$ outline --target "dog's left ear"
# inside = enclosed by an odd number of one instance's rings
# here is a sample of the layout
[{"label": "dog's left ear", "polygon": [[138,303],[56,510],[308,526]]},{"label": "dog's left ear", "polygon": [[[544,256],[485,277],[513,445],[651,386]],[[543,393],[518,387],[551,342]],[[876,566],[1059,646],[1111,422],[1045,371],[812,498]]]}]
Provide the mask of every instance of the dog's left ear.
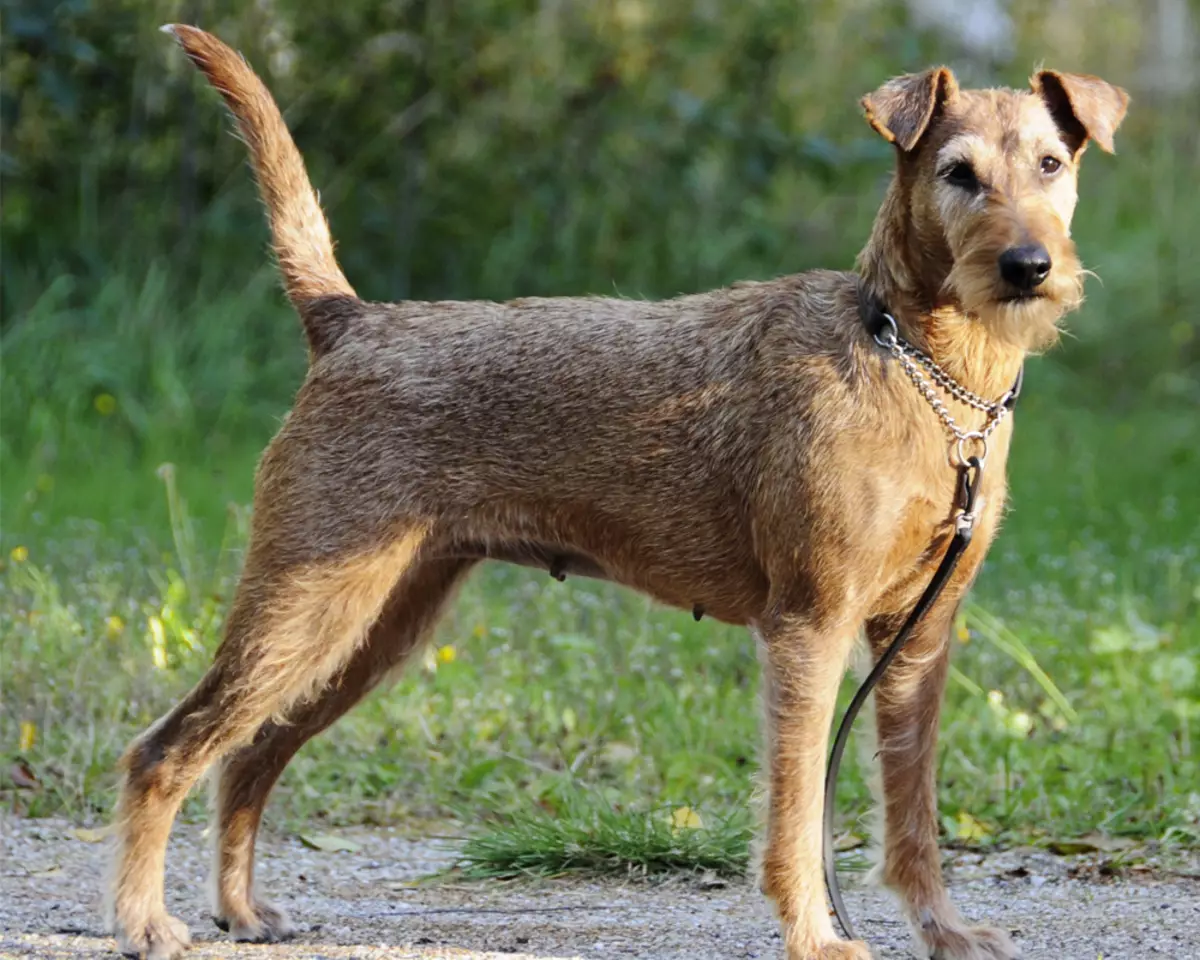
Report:
[{"label": "dog's left ear", "polygon": [[1105,152],[1114,153],[1113,135],[1125,116],[1129,100],[1128,94],[1122,89],[1094,76],[1043,70],[1035,74],[1031,80],[1031,87],[1043,100],[1059,128],[1068,147],[1075,156],[1080,153],[1089,139],[1093,139]]},{"label": "dog's left ear", "polygon": [[866,119],[875,130],[905,153],[911,152],[928,129],[938,110],[947,102],[957,96],[958,86],[953,74],[947,67],[939,67],[917,74],[903,75],[890,80],[873,93],[862,98],[861,103],[866,113]]}]

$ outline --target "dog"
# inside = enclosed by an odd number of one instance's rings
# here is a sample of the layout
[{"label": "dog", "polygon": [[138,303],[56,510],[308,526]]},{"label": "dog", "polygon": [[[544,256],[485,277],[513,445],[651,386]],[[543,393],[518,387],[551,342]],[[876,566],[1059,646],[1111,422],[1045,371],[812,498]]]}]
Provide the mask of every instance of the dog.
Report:
[{"label": "dog", "polygon": [[[894,78],[862,100],[868,123],[895,147],[895,172],[855,272],[821,270],[658,302],[605,298],[382,304],[361,301],[343,274],[306,168],[267,89],[236,52],[199,28],[166,27],[230,107],[255,167],[285,288],[306,332],[311,364],[294,406],[257,467],[251,542],[213,665],[180,703],[131,744],[124,757],[109,905],[112,930],[126,955],[165,960],[185,950],[189,931],[163,907],[166,838],[182,800],[202,773],[214,766],[215,921],[237,940],[273,941],[289,934],[288,919],[253,888],[253,846],[268,792],[296,750],[412,656],[470,569],[489,558],[612,581],[753,632],[763,665],[769,795],[760,885],[778,910],[787,960],[862,960],[869,948],[835,935],[821,882],[822,771],[837,691],[858,636],[878,654],[915,602],[955,528],[955,438],[911,375],[864,325],[864,303],[884,304],[902,343],[924,353],[949,380],[985,399],[1004,396],[1028,355],[1054,343],[1060,318],[1081,303],[1083,273],[1070,235],[1079,162],[1090,140],[1109,153],[1129,97],[1099,78],[1040,69],[1028,90],[962,90],[947,67]],[[950,901],[942,879],[937,838],[935,748],[953,618],[994,536],[1003,507],[1011,416],[982,434],[981,410],[947,399],[975,451],[987,454],[973,539],[948,587],[876,690],[876,726],[882,766],[884,837],[879,879],[896,894],[924,952],[942,960],[1005,960],[1018,954],[1004,931],[967,925]]]}]

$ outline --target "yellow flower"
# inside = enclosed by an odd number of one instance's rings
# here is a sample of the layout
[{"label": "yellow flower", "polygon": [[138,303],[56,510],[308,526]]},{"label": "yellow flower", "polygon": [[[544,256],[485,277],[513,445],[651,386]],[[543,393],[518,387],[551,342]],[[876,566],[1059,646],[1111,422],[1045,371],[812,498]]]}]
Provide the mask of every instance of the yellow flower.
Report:
[{"label": "yellow flower", "polygon": [[21,721],[19,729],[19,744],[18,749],[20,753],[25,753],[31,750],[36,742],[37,734],[37,728],[35,723],[28,721]]},{"label": "yellow flower", "polygon": [[971,843],[977,843],[986,839],[992,832],[990,827],[964,810],[960,810],[955,820],[955,826],[956,838]]},{"label": "yellow flower", "polygon": [[106,417],[111,415],[115,412],[117,404],[116,400],[111,394],[105,393],[101,393],[94,398],[94,406],[97,412]]},{"label": "yellow flower", "polygon": [[671,825],[672,831],[677,832],[681,830],[695,830],[703,828],[703,822],[699,814],[687,805],[674,810],[671,815]]},{"label": "yellow flower", "polygon": [[117,615],[111,615],[106,620],[106,636],[111,639],[123,632],[125,625],[121,617]]},{"label": "yellow flower", "polygon": [[454,645],[446,645],[438,648],[437,653],[437,658],[440,663],[447,664],[454,662],[456,658],[456,651]]},{"label": "yellow flower", "polygon": [[10,556],[13,562],[19,564],[26,562],[28,559],[29,554],[27,548],[24,546],[17,546],[11,550]]}]

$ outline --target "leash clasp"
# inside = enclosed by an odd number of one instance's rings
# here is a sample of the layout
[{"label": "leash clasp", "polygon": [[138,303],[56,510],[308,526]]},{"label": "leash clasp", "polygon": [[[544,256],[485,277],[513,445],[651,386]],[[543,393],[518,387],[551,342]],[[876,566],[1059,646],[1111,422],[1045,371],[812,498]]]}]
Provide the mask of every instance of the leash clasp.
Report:
[{"label": "leash clasp", "polygon": [[[954,519],[955,533],[965,541],[969,541],[972,535],[978,519],[975,509],[983,471],[984,458],[972,456],[963,461],[959,467],[959,475],[958,506],[960,511]],[[984,442],[986,457],[986,440]]]}]

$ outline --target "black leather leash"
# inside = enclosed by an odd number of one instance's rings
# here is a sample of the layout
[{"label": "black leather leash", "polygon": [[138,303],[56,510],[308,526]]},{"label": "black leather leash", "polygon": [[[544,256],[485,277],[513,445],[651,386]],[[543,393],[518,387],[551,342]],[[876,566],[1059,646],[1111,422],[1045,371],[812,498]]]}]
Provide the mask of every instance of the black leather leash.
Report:
[{"label": "black leather leash", "polygon": [[[836,917],[847,938],[857,939],[841,894],[837,875],[834,845],[834,814],[838,773],[852,726],[866,700],[890,664],[900,652],[924,617],[940,596],[972,538],[976,520],[974,511],[983,471],[983,458],[971,455],[957,465],[959,479],[953,504],[955,532],[933,577],[895,637],[856,692],[841,722],[834,740],[828,762],[824,795],[823,846],[825,880],[828,894]],[[867,330],[881,346],[888,346],[884,338],[888,329],[895,333],[895,321],[881,303],[863,296],[861,314]],[[1013,386],[1002,402],[1011,412],[1021,391],[1023,380],[1023,368]]]}]

